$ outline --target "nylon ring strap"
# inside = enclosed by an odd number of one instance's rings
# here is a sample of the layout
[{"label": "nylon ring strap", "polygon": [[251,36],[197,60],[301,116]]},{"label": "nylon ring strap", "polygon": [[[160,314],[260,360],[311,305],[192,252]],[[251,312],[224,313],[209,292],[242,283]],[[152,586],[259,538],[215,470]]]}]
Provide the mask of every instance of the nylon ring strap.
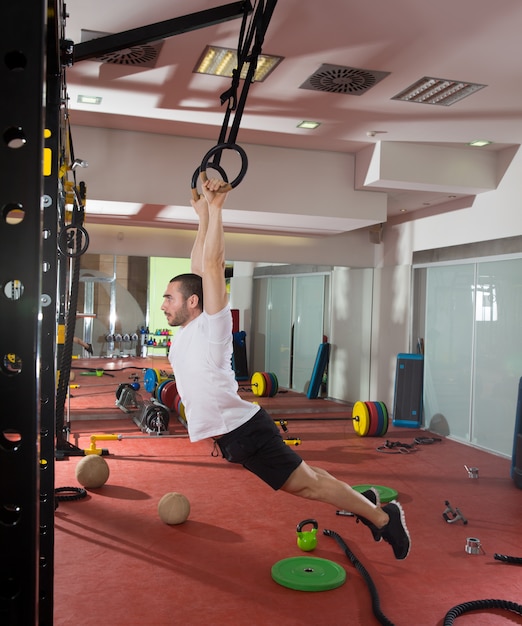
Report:
[{"label": "nylon ring strap", "polygon": [[[250,4],[246,3],[238,42],[237,55],[238,61],[237,68],[233,70],[231,87],[220,96],[221,104],[228,103],[218,142],[218,145],[235,145],[250,86],[253,80],[259,56],[261,53],[265,35],[278,0],[258,0],[250,23],[247,29],[247,24]],[[238,98],[239,83],[242,71],[245,63],[249,63],[241,93]],[[222,151],[217,151],[210,166],[219,166]],[[232,123],[230,126],[230,119],[234,112]]]},{"label": "nylon ring strap", "polygon": [[[236,143],[237,136],[249,89],[254,77],[258,59],[261,53],[265,35],[276,4],[278,0],[268,0],[264,2],[258,1],[248,29],[245,35],[247,19],[247,11],[244,13],[241,26],[237,52],[238,63],[237,67],[233,72],[231,87],[220,96],[221,104],[228,102],[226,114],[219,138],[220,145],[226,143],[231,144]],[[238,100],[238,92],[240,77],[245,63],[249,63],[241,94]],[[231,114],[235,111],[234,118],[227,137],[227,132]],[[219,163],[219,156],[215,162]]]}]

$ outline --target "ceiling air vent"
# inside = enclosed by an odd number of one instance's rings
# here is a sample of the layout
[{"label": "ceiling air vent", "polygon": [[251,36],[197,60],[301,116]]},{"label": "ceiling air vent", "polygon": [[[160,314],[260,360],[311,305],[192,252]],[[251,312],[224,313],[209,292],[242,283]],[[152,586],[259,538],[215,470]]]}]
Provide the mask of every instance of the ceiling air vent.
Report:
[{"label": "ceiling air vent", "polygon": [[299,88],[334,93],[353,95],[362,95],[390,73],[328,64],[322,64],[320,68],[303,83]]},{"label": "ceiling air vent", "polygon": [[97,58],[102,62],[120,65],[135,66],[154,68],[158,59],[163,41],[159,43],[138,45],[103,55]]},{"label": "ceiling air vent", "polygon": [[[155,68],[164,41],[162,41],[152,43],[142,44],[126,48],[102,55],[96,58],[101,62],[119,65]],[[99,38],[111,34],[97,31],[82,30],[82,41],[86,41]]]}]

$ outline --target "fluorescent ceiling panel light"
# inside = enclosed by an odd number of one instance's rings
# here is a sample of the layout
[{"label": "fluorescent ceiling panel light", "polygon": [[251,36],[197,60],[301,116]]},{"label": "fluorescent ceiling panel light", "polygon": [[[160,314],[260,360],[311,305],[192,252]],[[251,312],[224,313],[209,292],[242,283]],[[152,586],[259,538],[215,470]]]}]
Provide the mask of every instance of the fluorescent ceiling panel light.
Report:
[{"label": "fluorescent ceiling panel light", "polygon": [[78,95],[77,100],[78,103],[94,105],[98,105],[102,103],[102,98],[103,97],[95,96]]},{"label": "fluorescent ceiling panel light", "polygon": [[492,142],[488,140],[474,140],[476,141],[469,142],[468,145],[472,147],[483,147],[491,144]]},{"label": "fluorescent ceiling panel light", "polygon": [[[232,77],[232,71],[238,67],[237,53],[235,50],[214,46],[207,46],[202,56],[195,67],[194,72],[197,73],[228,77]],[[267,55],[259,55],[257,66],[254,76],[254,82],[259,82],[264,81],[280,62],[282,57]],[[245,79],[250,64],[244,62],[240,78]]]},{"label": "fluorescent ceiling panel light", "polygon": [[321,125],[320,124],[319,122],[309,121],[304,121],[300,122],[297,126],[298,128],[309,129],[314,129]]},{"label": "fluorescent ceiling panel light", "polygon": [[459,101],[477,91],[485,87],[485,85],[428,77],[424,77],[392,98],[392,100],[397,100],[443,106],[449,106]]},{"label": "fluorescent ceiling panel light", "polygon": [[116,216],[121,217],[127,217],[131,218],[138,215],[143,206],[141,203],[119,202],[115,201],[104,201],[88,199],[86,205],[86,210],[87,214],[96,215],[104,217],[112,217]]}]

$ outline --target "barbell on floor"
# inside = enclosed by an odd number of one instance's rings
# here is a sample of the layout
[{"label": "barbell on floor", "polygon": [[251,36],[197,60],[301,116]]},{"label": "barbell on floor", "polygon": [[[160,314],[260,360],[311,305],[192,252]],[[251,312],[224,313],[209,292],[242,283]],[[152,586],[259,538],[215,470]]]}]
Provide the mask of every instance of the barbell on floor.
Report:
[{"label": "barbell on floor", "polygon": [[256,372],[251,377],[251,381],[252,392],[259,397],[273,397],[278,393],[279,385],[276,374],[269,372]]},{"label": "barbell on floor", "polygon": [[389,417],[387,408],[385,402],[363,401],[357,401],[354,405],[352,411],[352,417],[323,416],[319,417],[308,416],[304,417],[290,416],[283,419],[275,419],[276,423],[282,427],[283,431],[287,432],[286,426],[289,421],[352,421],[353,427],[357,435],[362,437],[377,436],[383,436],[387,433],[389,424]]}]

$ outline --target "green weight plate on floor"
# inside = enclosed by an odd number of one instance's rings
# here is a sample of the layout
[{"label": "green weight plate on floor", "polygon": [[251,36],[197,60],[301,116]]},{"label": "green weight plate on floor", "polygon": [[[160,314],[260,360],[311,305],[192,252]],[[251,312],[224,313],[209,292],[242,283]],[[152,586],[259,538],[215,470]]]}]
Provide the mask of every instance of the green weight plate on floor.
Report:
[{"label": "green weight plate on floor", "polygon": [[316,557],[306,556],[301,556],[284,559],[274,564],[271,571],[273,580],[279,584],[285,587],[301,591],[322,591],[334,589],[341,586],[346,581],[346,573],[343,567],[332,561]]},{"label": "green weight plate on floor", "polygon": [[380,405],[383,411],[383,418],[384,416],[383,426],[379,434],[380,436],[384,436],[387,432],[388,430],[389,420],[389,416],[387,408],[384,402],[379,402],[378,404]]},{"label": "green weight plate on floor", "polygon": [[382,503],[387,503],[393,500],[398,499],[398,493],[395,489],[385,486],[379,485],[363,484],[361,485],[353,485],[352,488],[360,493],[368,490],[372,488],[376,489],[379,494],[380,499]]},{"label": "green weight plate on floor", "polygon": [[367,407],[365,403],[361,401],[357,401],[352,409],[353,425],[355,431],[359,436],[363,437],[367,435],[370,424],[370,415]]}]

